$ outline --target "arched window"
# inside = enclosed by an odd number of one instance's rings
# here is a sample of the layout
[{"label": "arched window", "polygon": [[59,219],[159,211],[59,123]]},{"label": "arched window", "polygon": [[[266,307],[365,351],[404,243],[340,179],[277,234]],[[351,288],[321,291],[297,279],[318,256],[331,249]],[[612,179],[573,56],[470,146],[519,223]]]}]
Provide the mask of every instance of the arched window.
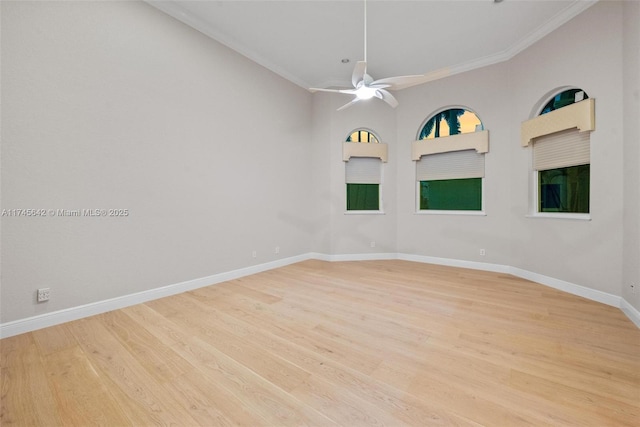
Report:
[{"label": "arched window", "polygon": [[426,139],[430,139],[459,134],[471,133],[484,130],[482,123],[475,113],[464,108],[451,108],[439,112],[435,114],[426,121],[419,134],[418,140]]},{"label": "arched window", "polygon": [[432,115],[426,120],[418,133],[418,139],[413,146],[413,157],[416,163],[417,199],[417,211],[422,212],[473,211],[481,212],[483,209],[484,153],[488,152],[488,133],[476,113],[464,107],[444,109]]},{"label": "arched window", "polygon": [[577,88],[570,89],[564,90],[554,96],[545,104],[540,113],[542,115],[558,109],[575,103],[589,98],[585,91],[581,89]]},{"label": "arched window", "polygon": [[564,89],[539,103],[544,105],[536,118],[523,123],[523,132],[526,145],[532,142],[534,185],[533,191],[535,203],[533,211],[535,215],[588,215],[590,211],[590,132],[593,128],[594,108],[593,99],[589,99],[585,91],[579,88],[562,88]]},{"label": "arched window", "polygon": [[347,137],[346,142],[363,143],[379,143],[378,138],[374,134],[374,133],[366,129],[356,129]]},{"label": "arched window", "polygon": [[347,212],[381,212],[381,207],[380,187],[382,175],[382,162],[386,160],[386,145],[380,143],[380,139],[370,130],[361,128],[353,131],[347,136],[343,145],[343,153],[345,158],[346,208]]}]

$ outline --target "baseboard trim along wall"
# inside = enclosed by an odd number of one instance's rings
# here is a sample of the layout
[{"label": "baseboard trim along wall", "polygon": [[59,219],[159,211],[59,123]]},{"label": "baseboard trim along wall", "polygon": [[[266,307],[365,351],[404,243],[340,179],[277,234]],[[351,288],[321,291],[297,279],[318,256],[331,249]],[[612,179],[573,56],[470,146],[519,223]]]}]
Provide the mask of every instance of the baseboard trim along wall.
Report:
[{"label": "baseboard trim along wall", "polygon": [[631,321],[640,329],[640,311],[639,311],[624,299],[621,299],[621,303],[620,308]]},{"label": "baseboard trim along wall", "polygon": [[283,259],[199,278],[123,296],[35,316],[5,323],[0,325],[0,338],[4,338],[44,328],[130,306],[173,295],[208,286],[243,277],[307,260],[312,257],[308,254],[304,254]]},{"label": "baseboard trim along wall", "polygon": [[386,253],[382,254],[350,254],[330,255],[315,253],[311,253],[309,258],[327,261],[351,261],[397,259],[416,262],[449,266],[509,274],[581,297],[618,308],[640,329],[640,312],[624,299],[618,296],[572,283],[526,270],[519,268],[505,265],[462,260],[401,253],[395,254]]},{"label": "baseboard trim along wall", "polygon": [[216,284],[311,259],[333,262],[346,261],[381,260],[394,259],[472,269],[509,274],[595,301],[619,308],[640,329],[640,312],[621,297],[522,269],[504,265],[400,253],[379,253],[330,255],[313,252],[209,276],[119,297],[9,322],[0,325],[0,338],[5,338],[75,320],[165,297]]},{"label": "baseboard trim along wall", "polygon": [[561,280],[515,267],[503,265],[442,258],[404,254],[398,254],[398,259],[426,263],[443,265],[509,274],[582,297],[616,307],[621,308],[621,298],[614,295]]}]

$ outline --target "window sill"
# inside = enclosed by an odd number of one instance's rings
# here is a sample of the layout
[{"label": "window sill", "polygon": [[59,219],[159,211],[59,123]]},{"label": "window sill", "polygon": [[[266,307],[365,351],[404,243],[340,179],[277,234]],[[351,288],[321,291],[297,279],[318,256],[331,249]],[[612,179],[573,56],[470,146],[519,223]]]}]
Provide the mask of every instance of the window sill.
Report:
[{"label": "window sill", "polygon": [[527,218],[533,218],[537,219],[542,218],[563,219],[568,220],[573,220],[590,221],[591,219],[590,214],[566,213],[535,213],[526,215]]},{"label": "window sill", "polygon": [[455,215],[478,216],[486,216],[486,212],[482,211],[459,211],[437,210],[420,210],[415,212],[416,215]]},{"label": "window sill", "polygon": [[384,215],[385,213],[384,211],[378,210],[354,210],[350,211],[345,211],[344,214],[347,215]]}]

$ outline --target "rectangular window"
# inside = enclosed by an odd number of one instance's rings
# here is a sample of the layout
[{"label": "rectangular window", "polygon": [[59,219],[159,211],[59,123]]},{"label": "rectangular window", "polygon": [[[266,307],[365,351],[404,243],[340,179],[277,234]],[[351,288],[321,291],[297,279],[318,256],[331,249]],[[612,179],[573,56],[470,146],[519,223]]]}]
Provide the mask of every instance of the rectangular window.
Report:
[{"label": "rectangular window", "polygon": [[575,129],[559,132],[535,139],[533,145],[533,168],[536,172],[537,178],[535,184],[537,188],[536,213],[565,213],[588,214],[590,203],[590,136],[588,132],[580,132]]},{"label": "rectangular window", "polygon": [[418,207],[420,211],[482,211],[482,192],[484,173],[484,155],[473,150],[463,150],[426,155],[422,156],[416,166],[416,175],[418,183]]},{"label": "rectangular window", "polygon": [[424,181],[420,181],[420,210],[450,210],[477,211],[482,210],[482,178],[470,178],[468,179],[457,179]]},{"label": "rectangular window", "polygon": [[380,211],[380,197],[381,167],[382,163],[379,158],[363,157],[351,157],[345,166],[346,177],[346,207],[347,211]]},{"label": "rectangular window", "polygon": [[379,210],[380,203],[379,202],[379,184],[352,184],[347,184],[347,210],[352,211]]},{"label": "rectangular window", "polygon": [[538,212],[586,213],[589,213],[590,164],[576,166],[538,171]]}]

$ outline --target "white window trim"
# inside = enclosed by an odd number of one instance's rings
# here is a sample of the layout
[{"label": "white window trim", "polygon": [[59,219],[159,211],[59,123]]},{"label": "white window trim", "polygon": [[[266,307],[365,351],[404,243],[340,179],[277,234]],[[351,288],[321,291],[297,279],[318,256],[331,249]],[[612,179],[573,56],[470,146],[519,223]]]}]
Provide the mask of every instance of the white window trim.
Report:
[{"label": "white window trim", "polygon": [[482,211],[456,211],[434,210],[421,210],[414,213],[417,215],[452,215],[473,216],[487,216],[486,212]]},{"label": "white window trim", "polygon": [[539,200],[539,193],[538,195],[539,187],[538,178],[539,171],[533,169],[532,178],[532,199],[530,204],[531,208],[529,214],[525,215],[526,218],[540,218],[555,219],[574,220],[591,221],[591,212],[587,213],[573,213],[551,212],[539,212],[539,208],[538,204]]},{"label": "white window trim", "polygon": [[[417,140],[412,142],[411,154],[413,161],[420,161],[421,157],[427,155],[474,149],[477,153],[485,155],[489,152],[489,131],[484,129],[474,132],[446,136],[430,139]],[[485,175],[481,179],[481,210],[476,211],[466,210],[440,210],[420,209],[420,182],[416,178],[415,197],[415,215],[455,215],[478,216],[486,216],[485,205]],[[473,113],[477,115],[474,111],[464,107],[459,107],[465,110]],[[436,113],[428,117],[427,121],[434,117]],[[420,129],[425,126],[425,122]],[[486,161],[486,155],[483,161]]]},{"label": "white window trim", "polygon": [[345,208],[344,215],[385,215],[384,206],[384,202],[382,194],[382,187],[384,180],[384,163],[381,163],[380,178],[380,183],[378,183],[379,199],[379,210],[346,210],[346,187],[344,192],[345,196],[344,204]]},{"label": "white window trim", "polygon": [[485,176],[481,180],[481,210],[477,211],[467,210],[432,210],[426,209],[424,210],[420,209],[420,181],[416,181],[415,200],[415,210],[414,214],[419,215],[456,215],[479,216],[487,216],[485,209]]},{"label": "white window trim", "polygon": [[371,211],[365,210],[361,210],[359,211],[346,211],[345,210],[344,215],[385,215],[385,212],[382,210],[369,210]]},{"label": "white window trim", "polygon": [[534,214],[529,214],[524,217],[528,218],[532,218],[537,219],[543,218],[552,219],[575,220],[587,221],[591,221],[591,217],[590,214],[563,213],[538,213]]},{"label": "white window trim", "polygon": [[[591,131],[595,130],[595,98],[588,98],[542,115],[540,115],[521,123],[521,147],[528,147],[535,138],[574,128],[581,132]],[[539,201],[538,192],[539,183],[538,171],[533,168],[533,155],[530,155],[530,171],[532,171],[530,186],[532,188],[529,212],[525,217],[530,218],[542,218],[572,220],[591,220],[591,212],[586,214],[578,213],[546,212],[539,212]]]}]

